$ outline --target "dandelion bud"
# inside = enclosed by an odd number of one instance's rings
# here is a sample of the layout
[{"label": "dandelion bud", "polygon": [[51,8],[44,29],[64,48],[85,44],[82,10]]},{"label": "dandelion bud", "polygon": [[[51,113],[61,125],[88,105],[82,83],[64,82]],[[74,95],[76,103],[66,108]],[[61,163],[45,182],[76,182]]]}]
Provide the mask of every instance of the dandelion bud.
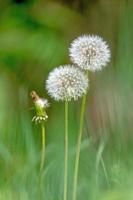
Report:
[{"label": "dandelion bud", "polygon": [[49,105],[49,104],[47,99],[40,98],[36,92],[34,91],[33,90],[30,94],[30,96],[31,96],[35,106],[36,114],[33,118],[32,121],[35,121],[36,123],[40,123],[47,120],[48,116],[45,109],[50,106]]}]

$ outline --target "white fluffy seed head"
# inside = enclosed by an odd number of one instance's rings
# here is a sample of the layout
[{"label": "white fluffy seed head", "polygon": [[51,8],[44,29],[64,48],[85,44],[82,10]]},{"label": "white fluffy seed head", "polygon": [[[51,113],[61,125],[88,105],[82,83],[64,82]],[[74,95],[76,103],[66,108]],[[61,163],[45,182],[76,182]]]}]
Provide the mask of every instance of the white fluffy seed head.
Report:
[{"label": "white fluffy seed head", "polygon": [[74,40],[71,45],[69,50],[70,52],[70,57],[73,63],[77,65],[81,68],[85,70],[96,71],[100,70],[104,67],[105,67],[108,62],[109,62],[111,54],[109,48],[107,44],[101,37],[92,35],[83,35],[85,36],[81,36]]},{"label": "white fluffy seed head", "polygon": [[46,88],[49,94],[54,100],[59,101],[69,101],[72,99],[76,100],[80,97],[87,92],[88,84],[88,79],[84,73],[84,72],[77,68],[71,65],[65,65],[54,69],[49,75],[47,80],[46,83]]}]

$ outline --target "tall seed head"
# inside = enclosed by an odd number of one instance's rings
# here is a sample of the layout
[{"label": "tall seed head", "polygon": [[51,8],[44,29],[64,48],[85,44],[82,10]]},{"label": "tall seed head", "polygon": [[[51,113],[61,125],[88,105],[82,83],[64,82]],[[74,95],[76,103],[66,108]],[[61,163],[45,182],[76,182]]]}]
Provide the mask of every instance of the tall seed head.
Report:
[{"label": "tall seed head", "polygon": [[110,52],[109,48],[107,44],[101,37],[92,35],[93,36],[87,35],[83,35],[85,36],[81,36],[74,40],[71,45],[69,50],[70,52],[70,57],[73,63],[77,65],[81,68],[85,70],[96,71],[100,70],[104,67],[106,66],[110,59]]}]

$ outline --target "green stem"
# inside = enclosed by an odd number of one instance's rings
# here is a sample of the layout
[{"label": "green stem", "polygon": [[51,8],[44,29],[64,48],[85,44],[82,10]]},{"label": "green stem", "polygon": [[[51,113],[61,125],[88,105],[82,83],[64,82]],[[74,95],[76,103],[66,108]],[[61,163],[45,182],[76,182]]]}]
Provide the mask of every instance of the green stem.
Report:
[{"label": "green stem", "polygon": [[82,99],[81,111],[80,116],[80,124],[78,137],[76,151],[75,163],[74,172],[73,187],[73,189],[72,200],[76,200],[77,187],[78,173],[79,164],[80,152],[81,141],[82,137],[83,129],[84,120],[85,110],[87,95],[88,94],[84,94],[83,98]]},{"label": "green stem", "polygon": [[107,183],[108,186],[110,186],[110,184],[109,180],[108,175],[105,164],[104,165],[104,161],[102,155],[101,156],[101,162],[105,176]]},{"label": "green stem", "polygon": [[63,200],[67,200],[67,169],[68,165],[67,167],[68,163],[68,101],[65,101],[65,137],[64,141],[65,145],[64,154],[64,193]]},{"label": "green stem", "polygon": [[98,181],[99,168],[100,162],[103,169],[104,174],[107,182],[107,185],[110,186],[109,178],[108,175],[104,161],[103,156],[102,155],[105,147],[105,143],[102,142],[99,147],[96,160],[96,164],[97,178],[97,183]]},{"label": "green stem", "polygon": [[41,123],[41,127],[42,139],[41,137],[42,142],[42,146],[41,159],[40,172],[42,173],[44,165],[45,157],[45,127],[44,122]]}]

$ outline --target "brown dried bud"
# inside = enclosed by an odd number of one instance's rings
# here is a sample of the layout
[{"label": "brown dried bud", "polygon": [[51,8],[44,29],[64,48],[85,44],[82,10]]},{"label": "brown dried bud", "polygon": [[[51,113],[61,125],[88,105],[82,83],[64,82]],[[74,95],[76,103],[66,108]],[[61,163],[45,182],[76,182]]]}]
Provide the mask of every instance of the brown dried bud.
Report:
[{"label": "brown dried bud", "polygon": [[30,94],[31,98],[32,98],[33,102],[35,102],[40,99],[39,95],[34,91],[33,90]]}]

